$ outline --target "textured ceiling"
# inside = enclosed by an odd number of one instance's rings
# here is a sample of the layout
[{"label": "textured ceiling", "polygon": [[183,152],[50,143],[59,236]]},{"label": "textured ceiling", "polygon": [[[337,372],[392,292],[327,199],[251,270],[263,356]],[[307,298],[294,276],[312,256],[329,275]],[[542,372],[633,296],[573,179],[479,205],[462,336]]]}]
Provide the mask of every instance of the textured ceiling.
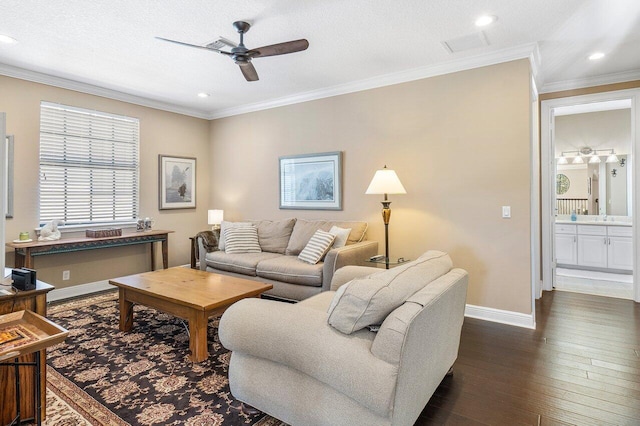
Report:
[{"label": "textured ceiling", "polygon": [[[0,33],[14,37],[19,43],[8,45],[0,44],[0,73],[15,76],[26,70],[58,78],[59,85],[72,81],[148,100],[169,109],[203,117],[221,116],[263,105],[346,92],[373,85],[372,81],[394,82],[392,76],[417,70],[428,76],[428,70],[446,69],[456,64],[483,64],[483,58],[508,58],[515,52],[525,58],[526,48],[538,53],[537,76],[539,88],[559,87],[577,81],[583,85],[591,82],[640,78],[640,1],[636,0],[454,0],[406,0],[386,1],[356,0],[237,0],[232,2],[195,0],[121,0],[99,1],[74,0],[56,1],[4,0],[0,3]],[[250,48],[302,38],[309,40],[310,46],[306,51],[283,56],[253,59],[261,81],[248,83],[230,59],[218,54],[159,41],[156,36],[202,45],[212,42],[220,36],[237,42],[238,36],[231,24],[237,20],[246,20],[253,25],[245,37],[245,44]],[[486,13],[497,15],[498,21],[482,30],[488,45],[451,54],[444,48],[442,42],[476,34],[475,18]],[[587,56],[598,49],[608,55],[599,62],[587,61]],[[210,93],[210,97],[203,99],[195,95],[200,92]],[[103,92],[106,96],[119,97],[112,92]]]}]

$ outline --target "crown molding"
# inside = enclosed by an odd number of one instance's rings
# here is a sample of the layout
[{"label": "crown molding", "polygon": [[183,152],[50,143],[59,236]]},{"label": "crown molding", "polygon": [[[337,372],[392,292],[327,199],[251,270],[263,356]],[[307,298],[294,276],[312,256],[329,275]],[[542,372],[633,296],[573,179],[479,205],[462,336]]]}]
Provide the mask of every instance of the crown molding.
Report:
[{"label": "crown molding", "polygon": [[215,111],[207,118],[216,119],[253,112],[330,97],[377,88],[462,71],[520,59],[529,59],[532,65],[532,71],[536,76],[539,65],[539,54],[537,42],[500,50],[485,54],[462,58],[439,64],[379,76],[359,81],[296,94],[268,101]]},{"label": "crown molding", "polygon": [[608,74],[594,77],[590,77],[579,79],[561,81],[557,82],[545,83],[541,88],[540,93],[550,93],[589,87],[625,82],[629,81],[640,80],[640,70],[634,70],[625,72]]},{"label": "crown molding", "polygon": [[177,105],[130,94],[86,83],[79,82],[64,78],[58,77],[5,64],[0,63],[0,75],[6,76],[75,91],[83,93],[121,101],[137,105],[204,119],[209,119],[208,113],[188,108],[181,107]]}]

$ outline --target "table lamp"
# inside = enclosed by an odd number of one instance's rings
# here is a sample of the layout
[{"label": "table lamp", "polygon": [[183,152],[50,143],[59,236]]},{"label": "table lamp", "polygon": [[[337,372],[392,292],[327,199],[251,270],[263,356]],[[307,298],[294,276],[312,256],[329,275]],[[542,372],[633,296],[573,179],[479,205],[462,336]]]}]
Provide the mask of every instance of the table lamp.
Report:
[{"label": "table lamp", "polygon": [[223,220],[223,210],[208,210],[208,224],[213,226],[212,227],[212,231],[214,230],[218,230],[220,229],[220,225]]},{"label": "table lamp", "polygon": [[383,169],[377,170],[365,194],[384,194],[384,199],[381,203],[383,204],[382,215],[385,227],[385,265],[386,269],[389,269],[389,246],[388,227],[391,215],[390,202],[388,199],[388,194],[406,194],[406,191],[394,170],[387,169],[386,164]]}]

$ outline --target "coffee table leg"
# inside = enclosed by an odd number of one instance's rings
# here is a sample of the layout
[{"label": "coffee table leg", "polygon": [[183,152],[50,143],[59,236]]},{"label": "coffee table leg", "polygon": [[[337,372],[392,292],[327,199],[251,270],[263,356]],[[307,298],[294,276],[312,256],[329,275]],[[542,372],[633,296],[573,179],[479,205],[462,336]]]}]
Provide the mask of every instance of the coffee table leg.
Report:
[{"label": "coffee table leg", "polygon": [[207,337],[207,329],[208,317],[204,311],[194,311],[191,312],[189,320],[189,324],[190,340],[189,345],[191,353],[190,359],[194,362],[202,362],[208,358]]},{"label": "coffee table leg", "polygon": [[126,296],[125,289],[119,287],[119,302],[120,318],[119,329],[122,331],[127,331],[131,330],[133,323],[133,302],[126,300]]}]

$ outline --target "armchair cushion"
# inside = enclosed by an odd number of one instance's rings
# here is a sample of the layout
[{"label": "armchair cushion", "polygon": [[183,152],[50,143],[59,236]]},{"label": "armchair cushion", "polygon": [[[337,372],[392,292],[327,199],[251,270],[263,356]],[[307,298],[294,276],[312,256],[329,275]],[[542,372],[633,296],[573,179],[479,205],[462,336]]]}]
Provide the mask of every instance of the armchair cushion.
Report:
[{"label": "armchair cushion", "polygon": [[447,273],[452,267],[452,262],[448,254],[438,251],[429,251],[418,259],[401,266],[365,277],[355,279],[341,287],[335,295],[328,313],[328,321],[331,326],[346,334],[350,334],[370,325],[380,324],[392,311],[401,305],[412,295],[435,279]]}]

